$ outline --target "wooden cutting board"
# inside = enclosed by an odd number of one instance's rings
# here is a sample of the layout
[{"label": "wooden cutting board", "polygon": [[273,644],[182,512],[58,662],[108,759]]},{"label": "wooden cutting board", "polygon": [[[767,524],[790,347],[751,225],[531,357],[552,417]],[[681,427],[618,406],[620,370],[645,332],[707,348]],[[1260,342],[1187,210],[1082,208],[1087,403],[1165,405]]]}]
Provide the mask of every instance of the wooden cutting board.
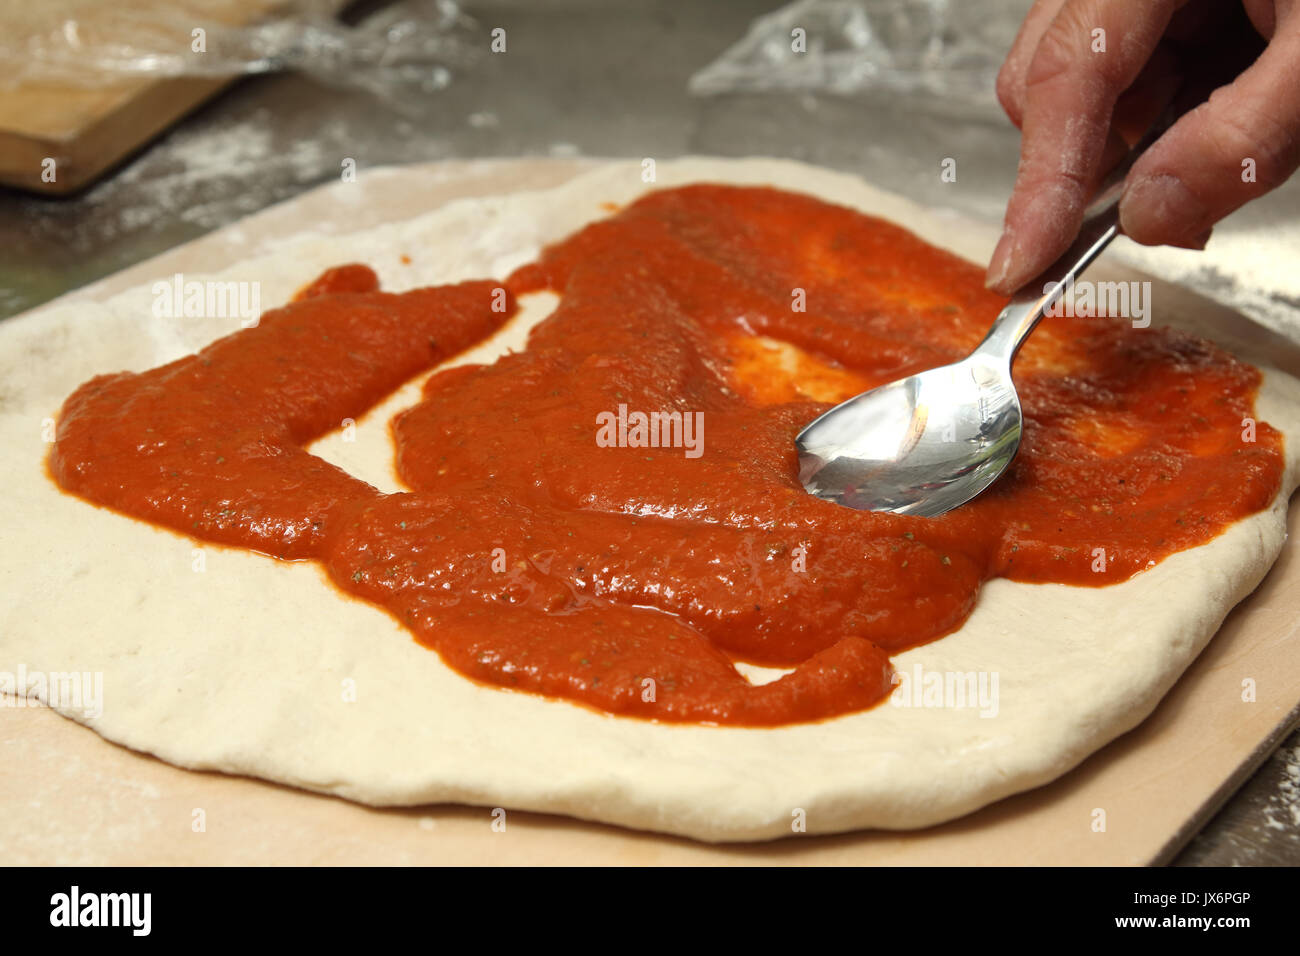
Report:
[{"label": "wooden cutting board", "polygon": [[[167,78],[106,73],[88,68],[80,78],[62,80],[26,81],[15,88],[0,89],[0,184],[55,195],[70,194],[84,187],[228,85],[237,77],[184,76]],[[0,18],[1,26],[32,38],[65,31],[71,22],[85,45],[132,42],[138,17],[149,18],[165,14],[172,0],[115,0],[111,3],[76,0],[43,0],[6,10]],[[288,0],[215,0],[203,6],[192,27],[210,30],[248,24],[284,5]],[[183,30],[168,40],[196,60],[205,54],[191,51],[191,37]],[[54,160],[52,180],[46,170],[46,160]],[[338,0],[333,9],[341,9],[347,0]]]},{"label": "wooden cutting board", "polygon": [[[12,864],[1142,864],[1170,859],[1300,721],[1300,555],[1291,543],[1258,590],[1230,614],[1222,629],[1148,720],[1051,785],[1007,799],[957,821],[922,831],[859,833],[827,837],[792,836],[774,843],[718,846],[545,815],[509,811],[504,832],[493,829],[490,809],[444,805],[396,810],[372,809],[247,778],[185,771],[112,744],[48,710],[0,708],[0,859]],[[96,300],[176,272],[213,272],[250,255],[250,236],[265,242],[302,232],[343,233],[412,216],[455,198],[555,186],[591,165],[585,160],[511,160],[442,163],[375,171],[342,188],[364,192],[340,203],[338,185],[320,188],[73,293],[65,301]],[[1300,350],[1220,305],[1152,279],[1163,312],[1227,345],[1269,355],[1273,364],[1300,375]],[[1104,262],[1097,267],[1097,279],[1148,278]],[[1241,702],[1242,676],[1258,679],[1258,701]],[[1096,808],[1106,811],[1106,832],[1092,829]],[[191,828],[196,809],[207,819],[203,833]],[[1300,528],[1300,506],[1292,504],[1289,527]]]}]

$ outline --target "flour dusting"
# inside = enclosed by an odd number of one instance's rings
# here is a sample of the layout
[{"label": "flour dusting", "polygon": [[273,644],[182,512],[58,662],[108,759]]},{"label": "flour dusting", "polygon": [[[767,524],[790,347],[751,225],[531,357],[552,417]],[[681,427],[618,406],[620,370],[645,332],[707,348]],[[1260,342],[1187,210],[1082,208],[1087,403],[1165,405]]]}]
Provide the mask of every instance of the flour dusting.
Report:
[{"label": "flour dusting", "polygon": [[1263,810],[1265,827],[1275,830],[1288,831],[1293,838],[1300,840],[1300,734],[1279,749],[1273,759],[1281,764],[1281,779],[1275,792],[1271,795]]}]

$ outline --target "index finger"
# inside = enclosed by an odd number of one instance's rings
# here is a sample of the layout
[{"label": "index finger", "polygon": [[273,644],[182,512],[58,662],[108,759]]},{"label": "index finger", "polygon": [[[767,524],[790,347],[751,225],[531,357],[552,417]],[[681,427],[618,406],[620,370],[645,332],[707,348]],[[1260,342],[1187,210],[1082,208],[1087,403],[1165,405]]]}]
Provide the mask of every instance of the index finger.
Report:
[{"label": "index finger", "polygon": [[1119,95],[1132,84],[1156,48],[1178,4],[1177,0],[1156,0],[1135,4],[1128,0],[1069,0],[1049,25],[1033,57],[1027,74],[1020,168],[1007,211],[1003,235],[991,261],[986,279],[989,287],[1009,295],[1055,260],[1074,238],[1098,174],[1100,162],[1110,134],[1112,112]]}]

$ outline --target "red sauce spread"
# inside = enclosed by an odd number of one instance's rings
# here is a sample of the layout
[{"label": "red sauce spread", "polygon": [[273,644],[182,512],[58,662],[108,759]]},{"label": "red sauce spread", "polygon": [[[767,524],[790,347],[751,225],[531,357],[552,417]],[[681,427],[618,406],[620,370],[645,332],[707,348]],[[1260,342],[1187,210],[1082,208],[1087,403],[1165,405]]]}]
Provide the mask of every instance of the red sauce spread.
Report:
[{"label": "red sauce spread", "polygon": [[[481,682],[569,699],[609,712],[673,721],[773,726],[830,717],[872,706],[891,690],[890,654],[958,629],[989,577],[1095,586],[1115,583],[1267,506],[1281,486],[1281,435],[1261,422],[1252,441],[1242,440],[1260,374],[1209,343],[1176,331],[1108,319],[1047,319],[1016,363],[1025,417],[1024,443],[1010,472],[977,500],[937,520],[857,512],[808,496],[798,483],[794,434],[830,404],[869,386],[962,357],[978,342],[1003,301],[983,288],[980,271],[894,225],[804,196],[769,189],[699,185],[655,192],[551,248],[507,279],[384,294],[365,265],[334,268],[258,324],[157,370],[96,377],[66,400],[49,466],[60,486],[86,499],[195,537],[283,558],[319,560],[339,588],[385,608],[454,669]],[[559,307],[532,331],[527,351],[431,375],[420,402],[392,421],[398,471],[409,491],[387,495],[304,450],[304,445],[362,414],[399,386],[492,334],[515,310],[515,296],[540,290],[559,293]],[[703,414],[702,454],[680,447],[607,447],[597,441],[600,420],[624,412]],[[736,660],[794,670],[772,683],[753,685],[734,668]]]}]

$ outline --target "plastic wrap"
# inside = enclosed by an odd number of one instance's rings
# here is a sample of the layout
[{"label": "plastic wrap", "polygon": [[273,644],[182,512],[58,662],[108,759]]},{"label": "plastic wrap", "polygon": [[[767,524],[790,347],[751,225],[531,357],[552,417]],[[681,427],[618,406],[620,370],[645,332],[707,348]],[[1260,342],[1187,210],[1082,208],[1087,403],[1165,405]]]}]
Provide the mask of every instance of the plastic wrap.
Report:
[{"label": "plastic wrap", "polygon": [[994,89],[997,72],[1030,5],[1029,0],[800,0],[754,21],[745,37],[691,78],[690,91],[699,94],[774,92],[819,92],[845,95],[874,94],[902,97],[929,111],[969,117],[994,117],[999,114]]},{"label": "plastic wrap", "polygon": [[0,89],[35,84],[101,86],[124,78],[197,76],[212,77],[299,70],[330,86],[364,89],[392,101],[412,92],[439,90],[449,83],[452,70],[470,65],[486,47],[476,24],[462,13],[454,0],[413,0],[382,10],[352,27],[335,18],[342,0],[126,0],[111,4],[98,0],[47,0],[30,8],[10,3],[0,9]]}]

